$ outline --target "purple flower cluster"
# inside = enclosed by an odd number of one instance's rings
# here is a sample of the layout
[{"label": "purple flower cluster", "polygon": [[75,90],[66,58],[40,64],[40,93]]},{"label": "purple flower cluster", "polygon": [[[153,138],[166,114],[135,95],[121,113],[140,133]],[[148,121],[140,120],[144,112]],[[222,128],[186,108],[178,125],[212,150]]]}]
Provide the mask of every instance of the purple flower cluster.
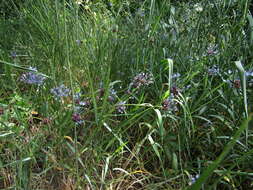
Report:
[{"label": "purple flower cluster", "polygon": [[117,113],[118,113],[122,114],[126,112],[126,105],[125,107],[126,101],[122,101],[120,102],[116,105],[116,109]]},{"label": "purple flower cluster", "polygon": [[207,72],[208,72],[208,75],[212,76],[216,76],[220,74],[220,70],[218,66],[216,65],[212,66],[211,68],[209,68]]},{"label": "purple flower cluster", "polygon": [[80,100],[82,99],[75,99],[75,101],[74,112],[78,113],[82,113],[83,112],[91,106],[91,102],[90,99]]},{"label": "purple flower cluster", "polygon": [[129,90],[128,90],[129,92],[131,88],[137,89],[141,89],[140,88],[145,86],[149,86],[149,85],[154,83],[153,75],[149,73],[146,73],[142,72],[140,73],[134,77],[131,83],[130,82]]},{"label": "purple flower cluster", "polygon": [[59,86],[51,89],[50,92],[54,95],[55,99],[59,99],[63,97],[66,97],[70,95],[70,89],[69,89],[63,84]]},{"label": "purple flower cluster", "polygon": [[39,86],[43,84],[45,79],[47,79],[42,75],[37,73],[36,74],[37,70],[36,68],[29,67],[30,70],[33,70],[26,73],[22,74],[20,78],[21,81],[28,84],[32,84],[39,85]]},{"label": "purple flower cluster", "polygon": [[178,111],[177,104],[174,99],[174,97],[175,96],[171,95],[162,102],[162,109],[165,111],[173,111],[171,112],[175,111]]},{"label": "purple flower cluster", "polygon": [[84,123],[84,119],[82,117],[83,112],[88,109],[91,105],[91,103],[90,99],[86,98],[88,99],[83,100],[81,99],[82,95],[81,93],[77,93],[75,94],[74,95],[74,100],[75,104],[73,108],[74,113],[72,115],[72,121],[76,123],[74,124],[80,125]]},{"label": "purple flower cluster", "polygon": [[174,85],[171,89],[171,95],[162,102],[162,110],[167,111],[178,111],[177,103],[174,98],[178,96],[181,91],[181,89],[180,89],[175,86]]},{"label": "purple flower cluster", "polygon": [[85,122],[84,121],[79,113],[73,113],[72,116],[72,121],[76,123],[74,124],[81,125]]}]

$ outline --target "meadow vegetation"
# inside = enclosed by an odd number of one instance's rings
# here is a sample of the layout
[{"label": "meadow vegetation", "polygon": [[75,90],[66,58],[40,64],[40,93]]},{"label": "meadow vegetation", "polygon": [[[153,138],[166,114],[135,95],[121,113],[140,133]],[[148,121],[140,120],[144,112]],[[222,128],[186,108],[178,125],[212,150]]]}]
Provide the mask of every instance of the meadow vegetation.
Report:
[{"label": "meadow vegetation", "polygon": [[196,1],[150,0],[114,0],[110,1],[38,0],[16,1],[8,0],[0,5],[0,189],[45,190],[49,189],[126,190],[143,189],[147,190],[212,189],[222,190],[231,189],[246,190],[253,189],[253,125],[252,121],[253,85],[253,19],[249,10],[250,0],[200,0]]}]

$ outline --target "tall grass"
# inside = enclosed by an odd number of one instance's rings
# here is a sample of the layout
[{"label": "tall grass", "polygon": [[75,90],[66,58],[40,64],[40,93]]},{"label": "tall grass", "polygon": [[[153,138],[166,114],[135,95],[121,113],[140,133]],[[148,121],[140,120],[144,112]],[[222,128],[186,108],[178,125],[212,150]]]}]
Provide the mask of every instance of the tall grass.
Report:
[{"label": "tall grass", "polygon": [[[0,26],[6,26],[0,31],[4,38],[0,40],[0,63],[2,70],[0,77],[0,148],[1,152],[0,163],[0,188],[19,189],[184,189],[252,189],[252,166],[252,130],[249,115],[252,111],[252,83],[251,31],[247,31],[247,12],[250,1],[205,1],[195,2],[153,1],[133,2],[129,1],[115,2],[110,6],[100,1],[94,1],[81,6],[72,1],[29,0],[19,10],[19,17],[4,19],[0,18]],[[45,77],[43,85],[29,84],[21,78],[25,76],[39,75]],[[70,91],[65,97],[56,98],[53,89],[61,85],[68,87]],[[240,61],[239,73],[234,63]],[[248,117],[247,124],[241,124]]]}]

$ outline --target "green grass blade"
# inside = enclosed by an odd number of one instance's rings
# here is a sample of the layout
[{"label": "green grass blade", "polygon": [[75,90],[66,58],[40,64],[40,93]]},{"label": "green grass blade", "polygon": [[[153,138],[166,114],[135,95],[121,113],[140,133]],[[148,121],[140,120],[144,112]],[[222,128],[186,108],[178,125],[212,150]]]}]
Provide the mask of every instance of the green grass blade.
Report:
[{"label": "green grass blade", "polygon": [[218,158],[208,167],[194,184],[187,189],[190,190],[197,190],[201,189],[201,187],[208,178],[209,177],[211,176],[214,171],[219,165],[226,156],[236,143],[240,136],[243,131],[247,129],[249,123],[252,118],[252,115],[250,115],[250,117],[243,122],[240,127],[236,132],[235,134],[229,142],[225,147],[224,149]]},{"label": "green grass blade", "polygon": [[240,74],[241,82],[242,80],[241,84],[242,82],[243,93],[244,105],[246,117],[248,117],[248,110],[247,99],[246,84],[246,78],[245,71],[241,63],[241,61],[236,61],[235,63]]}]

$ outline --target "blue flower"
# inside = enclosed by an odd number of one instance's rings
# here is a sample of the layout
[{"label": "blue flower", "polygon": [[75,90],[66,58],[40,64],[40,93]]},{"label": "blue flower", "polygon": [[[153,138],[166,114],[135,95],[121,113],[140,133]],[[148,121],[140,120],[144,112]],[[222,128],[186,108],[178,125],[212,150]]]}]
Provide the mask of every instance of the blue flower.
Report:
[{"label": "blue flower", "polygon": [[175,112],[178,111],[177,103],[174,99],[174,95],[172,92],[171,95],[162,102],[162,110],[166,111],[167,113],[167,111],[171,112]]},{"label": "blue flower", "polygon": [[117,92],[112,88],[110,88],[109,92],[108,101],[110,102],[114,102],[115,101],[117,96]]},{"label": "blue flower", "polygon": [[50,92],[54,95],[56,99],[60,99],[58,98],[69,96],[70,92],[70,89],[69,89],[63,84],[59,86],[51,89]]},{"label": "blue flower", "polygon": [[198,174],[194,176],[189,177],[191,178],[190,179],[189,185],[190,185],[194,184],[199,177],[199,174]]},{"label": "blue flower", "polygon": [[212,66],[214,67],[209,68],[207,72],[208,72],[208,74],[212,76],[216,76],[220,74],[220,70],[218,66],[216,65]]},{"label": "blue flower", "polygon": [[124,112],[125,114],[126,109],[126,105],[125,107],[126,101],[122,101],[120,102],[116,105],[116,109],[117,113],[123,114]]},{"label": "blue flower", "polygon": [[84,121],[79,113],[73,113],[72,116],[72,121],[76,123],[78,125],[80,125],[84,123]]},{"label": "blue flower", "polygon": [[47,79],[42,75],[37,73],[36,74],[37,70],[36,68],[29,67],[30,71],[31,69],[32,71],[22,74],[20,78],[21,81],[26,83],[29,84],[34,84],[39,85],[39,86],[43,84],[45,79]]},{"label": "blue flower", "polygon": [[130,91],[131,88],[140,89],[140,88],[145,86],[149,86],[149,85],[154,83],[154,79],[152,74],[148,73],[140,72],[142,73],[140,73],[135,76],[130,84],[128,91]]}]

